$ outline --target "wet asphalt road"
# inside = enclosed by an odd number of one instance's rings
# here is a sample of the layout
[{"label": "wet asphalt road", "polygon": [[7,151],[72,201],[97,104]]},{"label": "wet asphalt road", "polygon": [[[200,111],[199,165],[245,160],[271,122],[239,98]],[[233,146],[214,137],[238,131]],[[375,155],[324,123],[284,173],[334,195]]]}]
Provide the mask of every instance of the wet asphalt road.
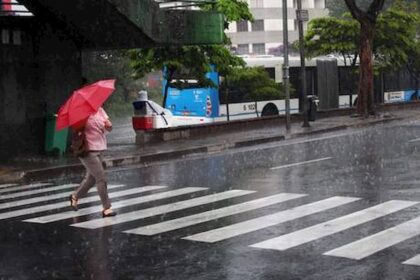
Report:
[{"label": "wet asphalt road", "polygon": [[102,220],[96,193],[92,193],[77,214],[67,211],[67,193],[73,188],[62,184],[78,183],[80,177],[45,179],[51,186],[34,186],[14,191],[12,187],[0,186],[0,279],[263,279],[376,279],[420,279],[420,261],[414,257],[420,254],[420,222],[416,220],[420,215],[420,122],[387,124],[362,130],[346,131],[303,138],[232,151],[227,153],[188,158],[145,167],[133,167],[110,170],[108,174],[113,204],[119,214],[116,218]]}]

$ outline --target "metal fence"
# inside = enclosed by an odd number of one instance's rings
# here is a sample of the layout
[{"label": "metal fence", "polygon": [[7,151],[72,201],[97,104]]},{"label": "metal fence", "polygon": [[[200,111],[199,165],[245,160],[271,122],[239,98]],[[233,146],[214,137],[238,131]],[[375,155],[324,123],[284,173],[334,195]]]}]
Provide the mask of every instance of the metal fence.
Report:
[{"label": "metal fence", "polygon": [[[382,103],[384,100],[383,96],[385,92],[395,91],[414,90],[416,89],[416,81],[407,70],[401,69],[403,70],[384,73],[380,73],[374,76],[374,99],[376,103]],[[338,87],[339,95],[351,95],[357,94],[359,74],[358,73],[358,67],[346,67],[338,66]],[[307,83],[306,93],[309,95],[319,95],[320,86],[319,88],[318,70],[317,67],[306,67],[306,74]],[[296,90],[297,96],[301,92],[300,73],[300,67],[292,67],[290,70],[290,83]]]}]

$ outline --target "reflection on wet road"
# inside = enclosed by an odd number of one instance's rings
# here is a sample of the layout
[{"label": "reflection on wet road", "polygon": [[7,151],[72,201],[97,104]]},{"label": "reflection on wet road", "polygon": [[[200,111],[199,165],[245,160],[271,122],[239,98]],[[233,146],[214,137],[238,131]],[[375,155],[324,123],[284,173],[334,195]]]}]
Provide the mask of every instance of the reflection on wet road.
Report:
[{"label": "reflection on wet road", "polygon": [[73,178],[59,178],[24,186],[0,185],[0,241],[4,254],[0,266],[0,279],[26,279],[31,276],[38,279],[292,279],[416,279],[420,273],[420,226],[419,143],[420,127],[389,124],[368,129],[290,140],[283,142],[159,164],[148,167],[109,171],[110,182],[109,192],[118,216],[104,219],[100,217],[101,208],[97,195],[92,194],[81,200],[79,212],[70,211],[66,198],[78,181]]}]

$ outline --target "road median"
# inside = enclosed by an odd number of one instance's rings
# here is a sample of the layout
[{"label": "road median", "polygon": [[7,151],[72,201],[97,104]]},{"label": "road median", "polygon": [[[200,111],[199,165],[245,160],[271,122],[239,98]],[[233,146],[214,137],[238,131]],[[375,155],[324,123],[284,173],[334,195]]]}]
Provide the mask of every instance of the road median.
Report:
[{"label": "road median", "polygon": [[[288,133],[259,137],[254,137],[246,139],[232,139],[218,143],[212,143],[212,141],[192,147],[188,145],[188,140],[183,140],[185,143],[185,147],[179,147],[169,151],[146,153],[135,152],[129,155],[105,157],[104,164],[109,168],[113,168],[134,165],[138,164],[143,165],[148,165],[160,162],[185,158],[192,155],[198,155],[211,154],[239,148],[246,147],[281,141],[288,139],[301,137],[307,135],[325,133],[353,128],[361,128],[387,122],[404,119],[404,117],[382,117],[378,119],[369,119],[361,120],[348,124],[333,124],[323,127],[314,127],[301,131],[293,133]],[[34,169],[18,170],[0,173],[0,183],[7,182],[28,182],[48,178],[65,176],[83,172],[83,166],[80,164],[64,164],[66,165],[53,166]]]}]

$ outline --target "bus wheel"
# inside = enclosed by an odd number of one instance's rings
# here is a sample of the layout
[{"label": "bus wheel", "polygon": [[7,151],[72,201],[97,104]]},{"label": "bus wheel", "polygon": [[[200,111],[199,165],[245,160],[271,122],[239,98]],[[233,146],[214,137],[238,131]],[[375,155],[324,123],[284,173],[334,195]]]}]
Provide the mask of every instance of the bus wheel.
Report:
[{"label": "bus wheel", "polygon": [[419,99],[417,95],[416,94],[415,92],[411,97],[410,99],[411,101],[415,101]]},{"label": "bus wheel", "polygon": [[261,116],[270,116],[279,115],[279,111],[277,107],[274,103],[269,103],[265,105],[261,113]]}]

